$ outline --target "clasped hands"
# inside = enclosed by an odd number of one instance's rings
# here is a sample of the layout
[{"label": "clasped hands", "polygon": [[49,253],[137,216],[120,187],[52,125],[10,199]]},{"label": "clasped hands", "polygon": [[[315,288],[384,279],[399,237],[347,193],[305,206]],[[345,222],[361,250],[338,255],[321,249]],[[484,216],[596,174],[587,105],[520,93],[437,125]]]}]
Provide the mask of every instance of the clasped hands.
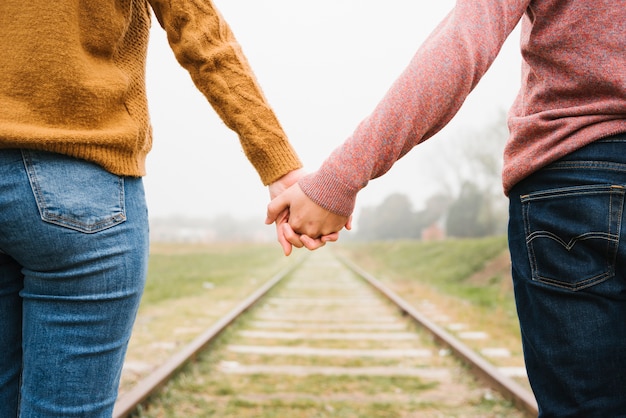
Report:
[{"label": "clasped hands", "polygon": [[304,175],[304,171],[300,169],[290,172],[269,186],[271,200],[267,208],[266,224],[276,223],[277,238],[286,256],[291,254],[293,246],[300,248],[305,247],[310,250],[314,250],[323,246],[328,242],[338,241],[339,231],[344,228],[350,230],[352,217],[341,216],[333,213],[319,206],[306,196],[297,183],[298,179]]}]

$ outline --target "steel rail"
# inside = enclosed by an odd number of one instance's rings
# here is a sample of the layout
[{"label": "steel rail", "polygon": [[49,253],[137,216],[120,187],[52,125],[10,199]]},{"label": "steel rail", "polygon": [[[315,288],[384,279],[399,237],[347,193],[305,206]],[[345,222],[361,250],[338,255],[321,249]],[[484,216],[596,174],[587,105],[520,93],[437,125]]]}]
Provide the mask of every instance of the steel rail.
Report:
[{"label": "steel rail", "polygon": [[114,407],[113,418],[125,418],[133,412],[151,396],[157,392],[170,378],[186,364],[197,356],[203,350],[223,331],[240,316],[247,311],[276,285],[298,267],[307,256],[304,256],[294,263],[280,271],[218,321],[205,331],[153,372],[139,382],[133,388],[118,399]]},{"label": "steel rail", "polygon": [[519,408],[526,411],[534,416],[538,415],[538,406],[533,394],[502,373],[494,366],[481,357],[472,350],[434,323],[373,276],[362,269],[348,259],[334,254],[342,263],[359,276],[369,283],[387,298],[400,308],[402,312],[409,316],[430,332],[439,343],[447,347],[469,367],[476,376]]}]

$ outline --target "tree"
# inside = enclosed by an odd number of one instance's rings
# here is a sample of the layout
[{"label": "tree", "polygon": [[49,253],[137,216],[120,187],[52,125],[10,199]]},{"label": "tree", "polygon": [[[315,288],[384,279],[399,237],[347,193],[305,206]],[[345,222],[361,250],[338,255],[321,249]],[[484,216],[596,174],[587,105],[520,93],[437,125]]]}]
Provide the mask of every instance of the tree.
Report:
[{"label": "tree", "polygon": [[463,237],[477,237],[486,236],[492,234],[494,229],[490,214],[490,204],[489,200],[476,184],[471,182],[465,182],[462,187],[460,195],[450,206],[446,222],[446,231],[448,236]]},{"label": "tree", "polygon": [[[456,201],[451,205],[446,224],[447,234],[451,236],[481,236],[505,232],[508,217],[507,200],[502,191],[502,184],[501,179],[503,150],[508,138],[508,131],[505,112],[501,112],[493,122],[480,130],[464,135],[453,159],[457,164],[452,170],[455,174],[460,187]],[[457,163],[459,158],[463,163]],[[448,191],[453,188],[447,187]]]},{"label": "tree", "polygon": [[409,238],[416,238],[420,236],[421,230],[417,221],[416,215],[412,209],[412,205],[409,199],[405,194],[395,193],[388,196],[379,206],[364,208],[360,213],[357,238],[365,240],[379,240]]}]

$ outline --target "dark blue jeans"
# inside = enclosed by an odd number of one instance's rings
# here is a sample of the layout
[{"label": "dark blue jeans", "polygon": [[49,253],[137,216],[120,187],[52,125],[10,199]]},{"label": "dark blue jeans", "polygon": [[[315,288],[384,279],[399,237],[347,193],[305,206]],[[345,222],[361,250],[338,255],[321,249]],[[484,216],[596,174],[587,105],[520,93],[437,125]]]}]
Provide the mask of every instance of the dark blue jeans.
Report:
[{"label": "dark blue jeans", "polygon": [[509,242],[516,302],[521,328],[524,353],[529,378],[539,405],[539,417],[600,417],[605,418],[626,417],[626,226],[624,201],[626,193],[626,135],[622,134],[593,143],[531,175],[514,187],[510,194]]}]

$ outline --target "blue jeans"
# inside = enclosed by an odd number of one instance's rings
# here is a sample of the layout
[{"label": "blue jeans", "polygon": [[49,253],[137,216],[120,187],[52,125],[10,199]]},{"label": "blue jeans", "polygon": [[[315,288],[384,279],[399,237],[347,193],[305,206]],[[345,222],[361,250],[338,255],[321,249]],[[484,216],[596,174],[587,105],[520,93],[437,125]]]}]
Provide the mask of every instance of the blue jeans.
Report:
[{"label": "blue jeans", "polygon": [[521,328],[525,361],[531,385],[539,405],[539,417],[600,417],[605,418],[626,417],[626,225],[624,201],[626,193],[626,135],[622,134],[593,143],[531,175],[514,187],[510,194],[509,242],[516,302]]},{"label": "blue jeans", "polygon": [[24,150],[0,150],[0,416],[4,418],[87,417],[110,417],[116,398],[123,361],[145,281],[148,249],[148,223],[142,180],[112,175],[96,165],[57,154]]}]

